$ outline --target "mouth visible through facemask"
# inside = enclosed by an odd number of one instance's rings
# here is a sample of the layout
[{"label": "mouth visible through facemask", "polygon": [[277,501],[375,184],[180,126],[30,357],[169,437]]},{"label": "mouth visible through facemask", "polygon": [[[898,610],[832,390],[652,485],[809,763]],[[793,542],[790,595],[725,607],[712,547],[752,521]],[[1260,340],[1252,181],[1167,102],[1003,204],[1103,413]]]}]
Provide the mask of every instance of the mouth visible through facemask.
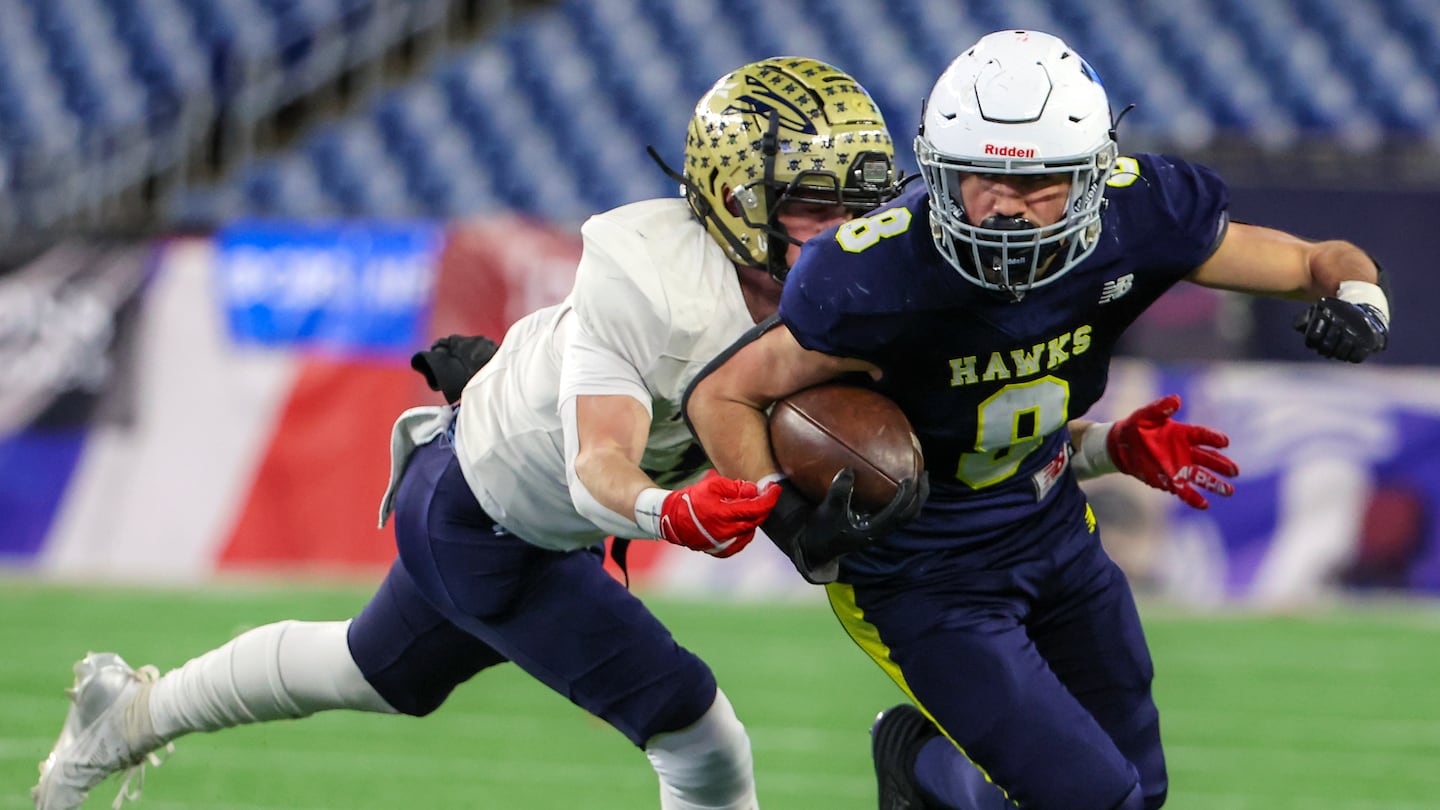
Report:
[{"label": "mouth visible through facemask", "polygon": [[[985,281],[1009,291],[1012,295],[1032,282],[1035,245],[1019,241],[999,246],[977,245],[979,268]],[[1036,227],[1027,219],[1022,216],[991,215],[982,221],[978,227],[994,231],[1031,231]]]}]

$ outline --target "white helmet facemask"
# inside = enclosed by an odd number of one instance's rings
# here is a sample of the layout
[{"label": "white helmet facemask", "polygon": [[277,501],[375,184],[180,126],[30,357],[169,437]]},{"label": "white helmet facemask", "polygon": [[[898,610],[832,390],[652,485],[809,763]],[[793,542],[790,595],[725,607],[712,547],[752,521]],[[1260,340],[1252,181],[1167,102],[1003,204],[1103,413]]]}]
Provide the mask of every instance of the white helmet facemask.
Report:
[{"label": "white helmet facemask", "polygon": [[[988,35],[954,60],[938,80],[928,98],[914,152],[929,190],[932,234],[939,251],[967,280],[1018,301],[1030,290],[1055,281],[1089,255],[1099,242],[1105,182],[1114,166],[1117,153],[1108,100],[1097,75],[1081,57],[1055,36],[1032,31],[1005,31]],[[972,223],[964,208],[960,184],[967,175],[1056,175],[1069,182],[1065,213],[1057,223],[1040,226],[1022,217],[990,216]]]}]

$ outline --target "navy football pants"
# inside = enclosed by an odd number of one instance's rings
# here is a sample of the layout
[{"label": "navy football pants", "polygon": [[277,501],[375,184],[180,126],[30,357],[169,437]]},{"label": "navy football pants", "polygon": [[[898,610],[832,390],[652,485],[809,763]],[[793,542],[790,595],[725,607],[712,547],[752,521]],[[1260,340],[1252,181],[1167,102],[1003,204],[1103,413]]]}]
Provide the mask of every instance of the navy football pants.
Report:
[{"label": "navy football pants", "polygon": [[1041,810],[1135,810],[1163,805],[1167,783],[1157,710],[1151,695],[1152,664],[1130,588],[1081,512],[1062,520],[1048,519],[1049,536],[1030,538],[1028,547],[1002,543],[975,550],[912,551],[903,572],[884,577],[860,576],[828,586],[832,607],[851,635],[955,742],[946,773],[933,772],[942,759],[921,756],[916,778],[938,798],[966,793],[942,788],[975,775],[961,750],[1020,807]]},{"label": "navy football pants", "polygon": [[487,667],[509,660],[579,706],[610,723],[639,747],[654,735],[692,725],[712,706],[717,684],[706,663],[680,645],[639,600],[605,571],[599,548],[564,553],[541,549],[503,531],[479,506],[464,479],[447,437],[443,436],[417,450],[408,464],[396,497],[395,530],[400,555],[371,601],[351,624],[348,638],[351,652],[365,677],[396,710],[418,716],[437,709],[455,687]]}]

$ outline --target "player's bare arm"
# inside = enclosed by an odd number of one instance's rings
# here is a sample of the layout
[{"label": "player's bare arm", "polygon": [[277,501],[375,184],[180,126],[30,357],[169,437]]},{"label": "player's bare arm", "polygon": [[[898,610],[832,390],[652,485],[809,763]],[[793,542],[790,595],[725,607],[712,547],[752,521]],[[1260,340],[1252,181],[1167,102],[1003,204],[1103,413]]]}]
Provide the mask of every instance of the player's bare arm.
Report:
[{"label": "player's bare arm", "polygon": [[1322,356],[1357,363],[1386,348],[1390,325],[1389,304],[1378,266],[1370,256],[1351,243],[1340,240],[1308,242],[1281,231],[1233,222],[1215,253],[1188,277],[1191,281],[1208,286],[1263,295],[1273,295],[1315,302],[1295,321],[1295,329],[1303,334],[1305,345]]},{"label": "player's bare arm", "polygon": [[1351,243],[1339,240],[1310,242],[1276,229],[1233,222],[1215,253],[1188,277],[1190,281],[1207,287],[1311,301],[1338,294],[1340,284],[1345,281],[1377,282],[1376,266],[1366,253]]},{"label": "player's bare arm", "polygon": [[579,447],[574,463],[576,474],[589,492],[600,504],[621,515],[632,514],[637,496],[643,491],[656,485],[640,468],[650,423],[650,416],[642,404],[633,398],[625,395],[581,395],[576,398],[577,431]]},{"label": "player's bare arm", "polygon": [[769,448],[765,411],[773,402],[795,391],[835,378],[843,373],[857,371],[878,374],[878,369],[864,361],[835,357],[803,348],[782,323],[749,342],[699,380],[686,402],[686,413],[702,445],[720,474],[755,481],[779,471]]},{"label": "player's bare arm", "polygon": [[578,485],[572,485],[572,497],[585,515],[618,536],[657,538],[718,557],[728,557],[744,549],[778,497],[778,493],[763,493],[751,482],[711,476],[680,490],[661,489],[640,466],[651,424],[650,415],[639,401],[624,395],[579,395],[575,403],[578,449],[573,463]]}]

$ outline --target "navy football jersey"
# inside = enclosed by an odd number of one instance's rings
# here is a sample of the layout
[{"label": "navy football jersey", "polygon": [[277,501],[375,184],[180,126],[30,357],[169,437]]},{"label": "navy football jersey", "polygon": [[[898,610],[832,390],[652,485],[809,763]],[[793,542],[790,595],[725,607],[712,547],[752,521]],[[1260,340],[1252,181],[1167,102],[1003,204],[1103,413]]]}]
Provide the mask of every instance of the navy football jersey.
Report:
[{"label": "navy football jersey", "polygon": [[[1166,290],[1206,260],[1217,247],[1227,224],[1228,193],[1222,179],[1206,168],[1165,156],[1143,154],[1120,158],[1108,185],[1100,241],[1092,254],[1057,280],[1032,290],[1019,302],[1009,301],[966,280],[940,254],[932,241],[926,188],[916,182],[888,206],[811,241],[786,279],[779,314],[801,345],[828,354],[869,360],[885,372],[877,388],[903,406],[921,440],[932,487],[931,502],[974,538],[1026,519],[1050,493],[1043,470],[1056,470],[1069,439],[1067,422],[1086,413],[1104,391],[1113,350],[1123,331]],[[1067,475],[1060,489],[1074,488],[1073,477]]]}]

